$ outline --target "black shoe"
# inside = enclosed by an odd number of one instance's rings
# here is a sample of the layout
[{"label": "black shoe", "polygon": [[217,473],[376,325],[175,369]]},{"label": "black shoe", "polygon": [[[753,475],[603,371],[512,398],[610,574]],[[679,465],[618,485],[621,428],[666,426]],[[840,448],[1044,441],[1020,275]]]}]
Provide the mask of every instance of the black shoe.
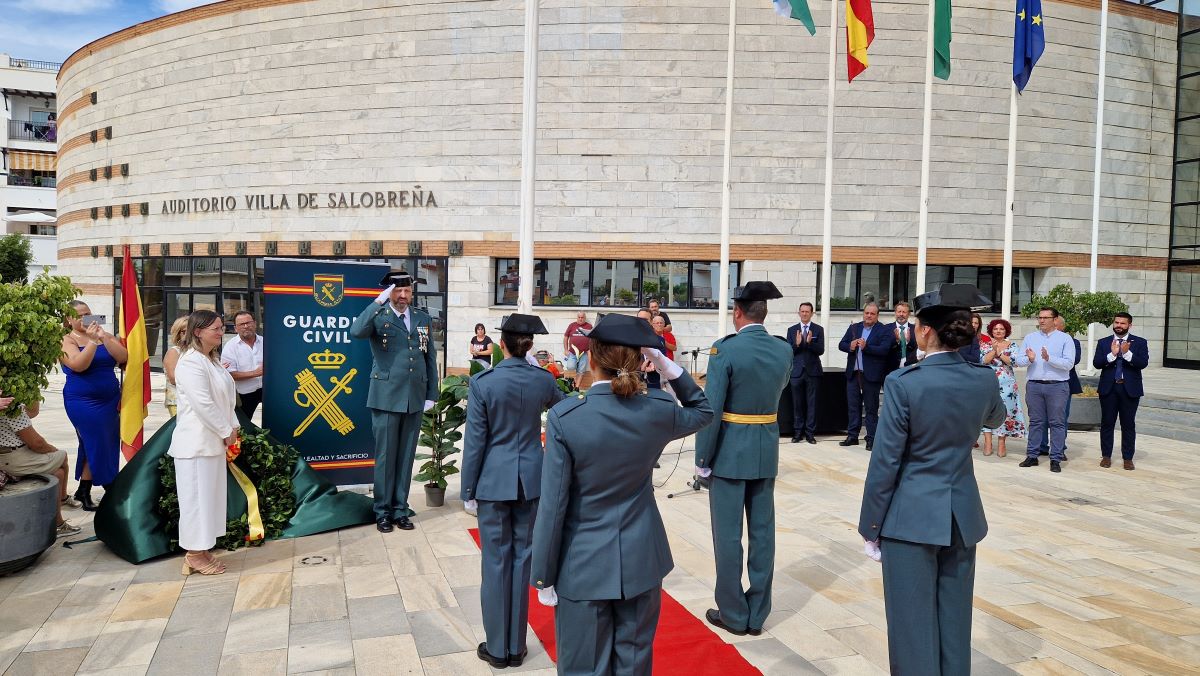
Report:
[{"label": "black shoe", "polygon": [[866,442],[865,446],[866,450],[871,451],[873,447],[873,439],[867,439]]},{"label": "black shoe", "polygon": [[845,447],[852,446],[856,446],[860,444],[857,438],[848,438],[840,442],[839,441],[839,446]]},{"label": "black shoe", "polygon": [[1055,460],[1051,460],[1050,465],[1050,471],[1056,473],[1061,472],[1061,467],[1060,462]]},{"label": "black shoe", "polygon": [[739,630],[735,629],[727,624],[723,621],[719,610],[715,609],[708,609],[705,616],[707,621],[711,624],[732,634],[740,636],[748,634],[746,629]]},{"label": "black shoe", "polygon": [[522,666],[524,660],[528,654],[528,649],[524,649],[520,654],[515,655],[509,654],[507,658],[507,666],[512,667],[517,667]]},{"label": "black shoe", "polygon": [[81,508],[85,511],[96,511],[97,505],[92,499],[91,494],[92,480],[81,480],[79,486],[73,496],[81,504]]},{"label": "black shoe", "polygon": [[791,440],[791,443],[798,443],[802,441],[803,437],[800,435],[794,435]]},{"label": "black shoe", "polygon": [[402,530],[410,531],[414,529],[414,526],[408,517],[402,517],[394,521],[395,525]]},{"label": "black shoe", "polygon": [[1039,449],[1038,455],[1041,456],[1049,456],[1049,450],[1047,450]]},{"label": "black shoe", "polygon": [[390,519],[384,517],[377,519],[377,531],[384,533],[389,533],[393,531],[393,525]]},{"label": "black shoe", "polygon": [[762,628],[748,628],[746,633],[752,636],[758,636],[762,634]]},{"label": "black shoe", "polygon": [[815,444],[818,442],[817,441],[813,435],[808,435],[806,438],[807,443],[811,444]]},{"label": "black shoe", "polygon": [[477,655],[481,660],[487,662],[492,668],[501,669],[508,666],[508,662],[507,658],[496,658],[489,654],[486,648],[486,642],[478,644]]},{"label": "black shoe", "polygon": [[1038,466],[1040,461],[1035,457],[1028,457],[1020,463],[1019,462],[1019,467],[1027,467]]}]

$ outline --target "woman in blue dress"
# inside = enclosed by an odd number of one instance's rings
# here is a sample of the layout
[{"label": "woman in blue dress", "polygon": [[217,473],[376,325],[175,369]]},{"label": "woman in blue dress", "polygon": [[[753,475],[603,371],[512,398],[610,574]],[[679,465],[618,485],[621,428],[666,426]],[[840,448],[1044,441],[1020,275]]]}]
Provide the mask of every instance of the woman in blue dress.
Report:
[{"label": "woman in blue dress", "polygon": [[71,330],[63,339],[61,360],[66,376],[64,403],[68,417],[76,430],[79,442],[75,473],[80,486],[74,495],[85,511],[93,511],[97,508],[91,497],[91,485],[107,486],[117,475],[120,451],[119,405],[121,392],[114,368],[125,364],[129,354],[119,339],[104,330],[102,323],[88,320],[93,315],[88,305],[81,301],[73,301],[71,305],[78,316],[68,319]]}]

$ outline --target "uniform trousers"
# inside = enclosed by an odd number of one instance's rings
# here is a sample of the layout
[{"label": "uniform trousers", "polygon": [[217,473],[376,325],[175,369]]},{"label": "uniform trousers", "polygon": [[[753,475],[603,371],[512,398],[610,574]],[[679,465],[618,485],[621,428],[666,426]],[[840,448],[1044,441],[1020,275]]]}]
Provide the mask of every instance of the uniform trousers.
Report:
[{"label": "uniform trousers", "polygon": [[1124,460],[1132,460],[1135,452],[1136,433],[1135,422],[1136,413],[1141,398],[1129,395],[1121,384],[1115,384],[1109,394],[1099,396],[1101,411],[1100,442],[1102,457],[1111,457],[1113,448],[1115,426],[1119,416],[1121,428],[1121,455]]},{"label": "uniform trousers", "polygon": [[226,534],[226,512],[227,480],[226,458],[224,454],[217,456],[206,456],[190,458],[173,458],[174,463],[180,515],[178,524],[179,546],[187,551],[207,551],[215,546],[217,538]]},{"label": "uniform trousers", "polygon": [[376,518],[398,519],[415,515],[408,502],[415,455],[423,414],[419,411],[412,413],[400,413],[371,409],[376,454],[374,465],[374,510]]},{"label": "uniform trousers", "polygon": [[[770,612],[775,550],[775,518],[773,498],[774,478],[744,480],[723,478],[713,474],[709,493],[710,510],[716,565],[715,601],[724,623],[735,629],[761,629]],[[748,531],[748,552],[745,562],[750,589],[742,588],[743,556],[742,538],[744,517]]]},{"label": "uniform trousers", "polygon": [[956,522],[952,522],[952,535],[949,547],[881,538],[882,566],[891,673],[897,676],[954,676],[970,674],[972,607],[976,546],[965,546]]},{"label": "uniform trousers", "polygon": [[555,627],[558,655],[558,675],[563,676],[603,675],[648,676],[652,673],[652,648],[661,608],[662,593],[660,585],[629,599],[603,600],[571,600],[560,596],[555,615]]},{"label": "uniform trousers", "polygon": [[488,654],[501,659],[508,655],[520,655],[526,648],[531,562],[531,543],[538,501],[521,499],[509,501],[491,501],[479,499],[478,504],[478,524],[481,548],[481,604]]}]

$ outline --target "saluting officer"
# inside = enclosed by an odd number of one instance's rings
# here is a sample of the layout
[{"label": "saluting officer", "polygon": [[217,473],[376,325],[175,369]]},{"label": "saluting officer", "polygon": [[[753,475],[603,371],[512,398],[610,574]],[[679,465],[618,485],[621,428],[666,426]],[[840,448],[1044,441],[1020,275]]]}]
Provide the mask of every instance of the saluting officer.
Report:
[{"label": "saluting officer", "polygon": [[[736,635],[759,635],[770,610],[775,548],[773,491],[778,469],[779,430],[777,420],[779,401],[783,388],[789,385],[793,354],[788,344],[768,333],[762,324],[767,314],[767,300],[783,297],[770,281],[754,281],[733,291],[735,333],[718,340],[711,349],[705,390],[721,421],[701,431],[697,438],[696,459],[697,475],[711,478],[709,497],[716,566],[715,600],[718,608],[706,611],[707,622]],[[749,545],[747,559],[749,590],[742,587],[743,554],[742,543],[743,515],[747,524]]]},{"label": "saluting officer", "polygon": [[[568,398],[553,407],[548,416],[540,501],[534,532],[532,575],[543,605],[558,605],[555,622],[559,674],[651,674],[652,646],[661,604],[661,581],[673,567],[668,540],[653,496],[652,471],[666,443],[692,434],[712,421],[713,413],[704,394],[687,373],[655,348],[661,343],[648,322],[630,316],[610,314],[600,320],[590,334],[590,368],[594,381],[586,396]],[[671,385],[680,405],[663,390],[648,390],[640,374],[644,354]]]},{"label": "saluting officer", "polygon": [[970,673],[972,606],[976,545],[987,533],[987,525],[972,465],[972,447],[981,428],[992,428],[1003,422],[1007,413],[989,366],[965,361],[957,350],[974,339],[970,309],[990,306],[991,301],[971,285],[947,284],[915,298],[917,345],[926,355],[919,363],[899,369],[886,377],[882,414],[864,486],[859,531],[874,559],[881,555],[891,672],[900,675],[953,675]]},{"label": "saluting officer", "polygon": [[513,313],[501,325],[500,347],[505,357],[499,364],[470,378],[461,484],[462,499],[477,511],[482,558],[481,603],[487,641],[478,645],[477,656],[493,667],[520,666],[526,655],[531,543],[540,487],[543,450],[541,439],[541,413],[564,398],[551,372],[528,363],[525,358],[533,343],[533,335],[549,333],[538,316]]},{"label": "saluting officer", "polygon": [[410,530],[414,527],[409,518],[415,514],[408,502],[415,451],[419,436],[423,412],[432,408],[438,396],[438,383],[435,347],[432,337],[432,320],[428,314],[411,306],[413,295],[413,278],[405,271],[393,271],[384,276],[379,285],[388,287],[354,321],[349,331],[353,337],[370,340],[373,359],[367,405],[372,413],[372,427],[375,440],[374,484],[374,509],[379,532],[392,532],[393,524],[403,530]]}]

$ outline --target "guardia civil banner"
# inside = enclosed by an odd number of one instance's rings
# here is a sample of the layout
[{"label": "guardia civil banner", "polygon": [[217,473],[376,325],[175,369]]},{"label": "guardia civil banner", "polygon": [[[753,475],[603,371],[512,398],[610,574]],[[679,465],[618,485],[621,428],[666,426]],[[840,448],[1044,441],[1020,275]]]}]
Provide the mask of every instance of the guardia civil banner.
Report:
[{"label": "guardia civil banner", "polygon": [[263,425],[279,440],[295,446],[309,465],[334,483],[341,485],[372,484],[374,455],[370,412],[366,406],[372,358],[368,341],[352,339],[348,329],[361,310],[379,294],[378,280],[389,270],[387,264],[267,258],[264,262],[265,325]]}]

